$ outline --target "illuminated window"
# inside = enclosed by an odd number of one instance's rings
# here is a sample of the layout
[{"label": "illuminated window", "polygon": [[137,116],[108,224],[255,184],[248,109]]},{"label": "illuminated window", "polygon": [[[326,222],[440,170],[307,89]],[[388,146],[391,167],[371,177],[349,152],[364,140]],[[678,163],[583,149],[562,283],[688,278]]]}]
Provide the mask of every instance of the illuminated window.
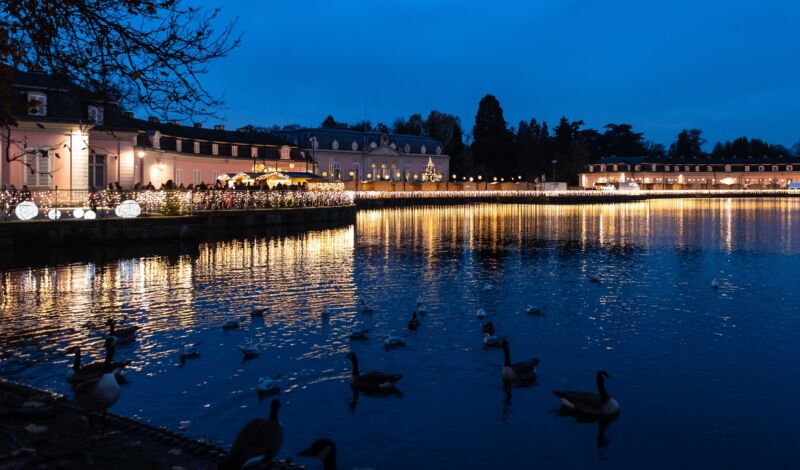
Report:
[{"label": "illuminated window", "polygon": [[218,144],[214,143],[212,145],[212,154],[214,155],[218,155]]},{"label": "illuminated window", "polygon": [[758,171],[763,172],[765,169],[766,168],[762,165],[761,165],[759,166],[758,167]]},{"label": "illuminated window", "polygon": [[183,169],[177,168],[175,170],[175,179],[174,184],[179,185],[183,183]]},{"label": "illuminated window", "polygon": [[238,146],[236,145],[232,145],[231,148],[231,153],[232,157],[238,157]]},{"label": "illuminated window", "polygon": [[88,118],[89,122],[99,125],[103,125],[104,121],[104,110],[103,106],[95,105],[88,105]]},{"label": "illuminated window", "polygon": [[199,185],[201,182],[202,181],[201,176],[201,170],[193,170],[193,184],[195,185]]},{"label": "illuminated window", "polygon": [[176,152],[182,152],[182,140],[178,139],[176,139]]},{"label": "illuminated window", "polygon": [[258,156],[258,151],[257,147],[251,147],[251,158],[257,158]]},{"label": "illuminated window", "polygon": [[193,143],[193,150],[195,154],[201,153],[200,152],[200,143],[196,141],[194,142]]}]

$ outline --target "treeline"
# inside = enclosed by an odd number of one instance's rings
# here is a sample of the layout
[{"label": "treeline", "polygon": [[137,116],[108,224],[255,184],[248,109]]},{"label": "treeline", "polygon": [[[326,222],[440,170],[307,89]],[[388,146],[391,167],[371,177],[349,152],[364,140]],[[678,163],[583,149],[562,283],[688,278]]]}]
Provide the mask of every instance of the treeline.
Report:
[{"label": "treeline", "polygon": [[[442,142],[444,153],[451,156],[450,174],[475,176],[482,175],[487,179],[495,177],[509,179],[521,176],[528,181],[540,179],[565,181],[576,185],[578,173],[588,164],[608,156],[661,158],[665,159],[701,157],[725,158],[750,156],[757,157],[800,156],[800,142],[790,150],[780,144],[771,144],[759,139],[742,137],[729,141],[716,143],[709,154],[701,150],[705,142],[700,129],[683,129],[668,147],[648,140],[629,123],[609,123],[599,130],[584,127],[584,121],[562,117],[552,129],[548,123],[534,118],[520,121],[516,127],[507,125],[500,102],[493,95],[488,94],[480,100],[471,134],[465,133],[458,116],[433,110],[424,119],[420,113],[398,118],[389,126],[383,123],[374,124],[367,120],[352,124],[336,121],[330,114],[321,124],[321,128],[385,132],[407,135],[428,136]],[[280,129],[276,126],[269,128],[246,126],[242,130],[268,132]]]}]

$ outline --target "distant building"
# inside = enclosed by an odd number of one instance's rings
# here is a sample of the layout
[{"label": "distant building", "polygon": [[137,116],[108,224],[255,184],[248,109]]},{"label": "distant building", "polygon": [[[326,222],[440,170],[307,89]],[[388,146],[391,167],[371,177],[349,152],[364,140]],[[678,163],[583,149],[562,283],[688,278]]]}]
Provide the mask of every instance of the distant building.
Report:
[{"label": "distant building", "polygon": [[[204,129],[199,123],[186,127],[175,122],[161,123],[157,119],[139,120],[121,110],[117,103],[49,74],[13,71],[14,89],[12,110],[18,125],[11,128],[10,136],[3,133],[0,148],[0,185],[14,185],[18,190],[25,184],[31,189],[85,190],[104,187],[118,181],[123,188],[150,183],[157,187],[171,180],[177,185],[183,184],[214,183],[219,175],[230,173],[276,171],[302,176],[307,173],[318,173],[310,154],[271,134],[226,131],[222,125]],[[5,154],[9,136],[8,159]]]},{"label": "distant building", "polygon": [[775,158],[749,157],[734,157],[722,160],[706,157],[674,158],[606,157],[595,163],[588,164],[579,175],[579,186],[587,189],[607,185],[619,185],[626,182],[636,182],[641,189],[776,189],[787,188],[791,183],[800,182],[800,158],[785,156]]},{"label": "distant building", "polygon": [[449,156],[444,154],[443,145],[436,140],[428,137],[403,135],[375,132],[362,132],[340,129],[287,129],[273,133],[310,154],[318,166],[318,170],[324,179],[350,181],[356,179],[360,181],[420,181],[430,158],[443,182],[449,178]]}]

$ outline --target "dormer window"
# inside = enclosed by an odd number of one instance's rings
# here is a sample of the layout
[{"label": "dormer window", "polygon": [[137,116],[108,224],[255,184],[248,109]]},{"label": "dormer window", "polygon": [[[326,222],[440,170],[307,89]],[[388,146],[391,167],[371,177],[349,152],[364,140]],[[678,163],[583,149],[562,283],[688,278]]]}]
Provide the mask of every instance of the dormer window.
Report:
[{"label": "dormer window", "polygon": [[176,152],[180,153],[181,151],[182,153],[182,140],[178,139],[176,139]]},{"label": "dormer window", "polygon": [[28,108],[28,114],[38,116],[47,116],[47,94],[40,92],[27,92]]},{"label": "dormer window", "polygon": [[283,145],[280,149],[280,157],[282,160],[286,160],[290,159],[290,151],[291,151],[289,146]]},{"label": "dormer window", "polygon": [[88,105],[88,118],[89,122],[98,125],[103,125],[104,121],[104,107],[99,105]]},{"label": "dormer window", "polygon": [[194,141],[193,144],[193,151],[195,154],[199,154],[200,152],[200,142],[196,141]]},{"label": "dormer window", "polygon": [[234,157],[238,157],[238,146],[236,145],[232,145],[231,148],[231,156]]},{"label": "dormer window", "polygon": [[257,158],[258,156],[258,148],[256,147],[251,147],[251,158]]},{"label": "dormer window", "polygon": [[217,143],[212,143],[212,155],[218,155],[219,148]]}]

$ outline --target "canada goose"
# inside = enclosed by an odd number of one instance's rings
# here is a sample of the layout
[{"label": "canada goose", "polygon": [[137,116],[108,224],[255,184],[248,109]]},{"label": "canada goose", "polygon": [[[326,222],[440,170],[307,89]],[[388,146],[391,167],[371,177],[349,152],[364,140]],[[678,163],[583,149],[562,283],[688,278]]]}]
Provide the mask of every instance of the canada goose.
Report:
[{"label": "canada goose", "polygon": [[106,321],[110,328],[110,332],[109,336],[116,339],[116,341],[120,344],[128,343],[134,341],[139,327],[134,325],[120,328],[115,328],[115,320],[109,319]]},{"label": "canada goose", "polygon": [[617,401],[609,396],[605,387],[604,379],[611,377],[606,371],[601,370],[596,373],[596,379],[598,394],[588,392],[566,391],[553,391],[553,394],[561,399],[561,404],[563,409],[581,414],[600,416],[614,416],[619,414],[619,405]]},{"label": "canada goose", "polygon": [[479,308],[476,313],[476,317],[481,320],[487,318],[488,316],[484,309],[483,308]]},{"label": "canada goose", "polygon": [[526,306],[526,312],[531,315],[539,315],[543,314],[543,312],[541,308],[533,306],[529,304],[529,305]]},{"label": "canada goose", "polygon": [[261,468],[260,465],[270,463],[280,450],[283,442],[284,434],[283,429],[278,420],[278,411],[280,407],[280,401],[274,398],[271,402],[269,419],[260,418],[254,419],[247,423],[237,436],[226,458],[218,467],[222,470],[237,470],[245,468]]},{"label": "canada goose", "polygon": [[494,335],[495,331],[495,327],[491,321],[484,321],[486,322],[482,322],[481,327],[482,325],[482,332],[490,335]]},{"label": "canada goose", "polygon": [[269,307],[256,307],[251,310],[250,315],[254,317],[262,317],[271,310],[270,309]]},{"label": "canada goose", "polygon": [[106,338],[104,345],[106,350],[104,362],[96,362],[86,365],[81,365],[81,351],[80,347],[73,347],[68,350],[68,353],[75,353],[75,359],[73,365],[67,373],[67,380],[74,384],[100,378],[105,373],[106,364],[110,364],[113,374],[119,383],[124,383],[125,379],[121,375],[121,369],[130,364],[131,360],[119,362],[112,361],[115,351],[115,340],[112,338]]},{"label": "canada goose", "polygon": [[420,320],[417,317],[417,312],[415,311],[413,312],[412,313],[412,318],[409,320],[408,325],[408,329],[414,331],[418,328],[420,324]]},{"label": "canada goose", "polygon": [[497,337],[489,333],[485,333],[483,338],[483,342],[486,347],[501,347],[503,344],[503,339]]},{"label": "canada goose", "polygon": [[717,290],[715,289],[719,289],[719,283],[717,279],[715,277],[711,282],[711,288]]},{"label": "canada goose", "polygon": [[280,388],[277,384],[277,379],[281,377],[281,373],[273,377],[262,377],[258,379],[257,388],[257,392],[261,395],[272,395],[280,392]]},{"label": "canada goose", "polygon": [[240,326],[240,322],[238,319],[234,318],[227,318],[222,324],[222,329],[226,331],[229,330],[238,329]]},{"label": "canada goose", "polygon": [[315,457],[322,460],[324,470],[336,470],[337,466],[336,461],[336,446],[330,439],[322,438],[311,444],[311,446],[297,454],[298,456]]},{"label": "canada goose", "polygon": [[196,348],[203,342],[201,341],[195,343],[187,343],[181,346],[179,353],[181,360],[184,360],[199,357],[199,352]]},{"label": "canada goose", "polygon": [[349,339],[354,341],[361,340],[368,340],[368,334],[371,330],[368,328],[357,329],[352,331],[349,335]]},{"label": "canada goose", "polygon": [[349,382],[352,387],[365,392],[382,392],[384,393],[396,391],[396,384],[402,377],[402,375],[390,374],[386,374],[382,372],[372,371],[361,374],[360,372],[358,360],[354,352],[349,352],[346,357],[352,362],[353,369],[351,378]]},{"label": "canada goose", "polygon": [[249,359],[257,357],[260,353],[260,349],[258,343],[253,344],[239,345],[239,348],[243,355],[244,359]]},{"label": "canada goose", "polygon": [[388,335],[384,340],[384,346],[387,348],[391,348],[396,347],[405,346],[405,336],[395,335]]},{"label": "canada goose", "polygon": [[368,314],[369,314],[373,313],[374,309],[370,306],[362,299],[360,301],[360,309],[361,313]]},{"label": "canada goose", "polygon": [[77,383],[74,387],[74,396],[76,404],[80,407],[88,411],[100,411],[104,412],[118,401],[120,394],[120,387],[113,373],[114,367],[112,361],[106,360],[102,375],[94,378]]},{"label": "canada goose", "polygon": [[504,365],[502,373],[503,380],[507,382],[522,381],[535,379],[536,375],[536,367],[540,362],[539,358],[534,358],[528,361],[523,362],[511,363],[510,350],[510,346],[507,340],[503,339],[502,346],[504,353]]}]

